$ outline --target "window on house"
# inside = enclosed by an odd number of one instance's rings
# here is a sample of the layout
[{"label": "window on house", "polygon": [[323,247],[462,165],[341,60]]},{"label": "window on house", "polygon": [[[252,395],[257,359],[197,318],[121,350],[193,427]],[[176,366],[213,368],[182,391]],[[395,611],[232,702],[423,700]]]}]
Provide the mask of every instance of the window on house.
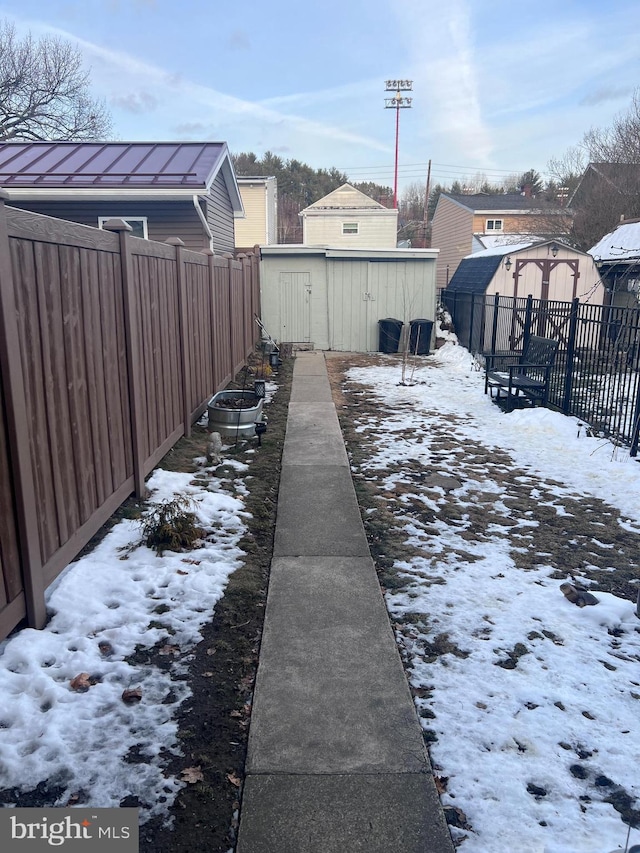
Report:
[{"label": "window on house", "polygon": [[503,231],[503,219],[487,219],[486,222],[486,232],[493,231]]},{"label": "window on house", "polygon": [[355,222],[342,222],[342,235],[357,235],[359,232],[359,223]]},{"label": "window on house", "polygon": [[134,236],[148,239],[147,217],[103,216],[98,217],[98,227],[102,229],[104,225],[104,223],[113,218],[119,218],[123,220],[132,227],[132,231],[130,233]]}]

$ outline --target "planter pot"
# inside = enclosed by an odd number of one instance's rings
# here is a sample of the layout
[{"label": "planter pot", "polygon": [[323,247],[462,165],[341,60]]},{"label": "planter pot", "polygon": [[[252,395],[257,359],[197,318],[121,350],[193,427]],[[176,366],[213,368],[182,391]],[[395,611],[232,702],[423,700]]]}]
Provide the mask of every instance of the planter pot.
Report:
[{"label": "planter pot", "polygon": [[256,422],[262,420],[263,398],[258,398],[253,390],[229,390],[219,392],[212,397],[208,404],[208,428],[210,432],[217,432],[226,437],[254,437]]}]

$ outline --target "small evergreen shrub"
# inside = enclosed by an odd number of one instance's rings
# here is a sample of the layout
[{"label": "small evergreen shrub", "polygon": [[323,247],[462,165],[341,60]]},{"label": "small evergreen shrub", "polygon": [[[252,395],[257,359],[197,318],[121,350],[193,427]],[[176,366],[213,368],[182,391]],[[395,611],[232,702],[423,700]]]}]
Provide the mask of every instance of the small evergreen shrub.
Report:
[{"label": "small evergreen shrub", "polygon": [[141,522],[142,526],[143,543],[154,551],[161,557],[165,550],[178,552],[192,549],[195,542],[204,537],[204,530],[197,525],[197,517],[193,510],[193,501],[185,496],[180,496],[153,506]]}]

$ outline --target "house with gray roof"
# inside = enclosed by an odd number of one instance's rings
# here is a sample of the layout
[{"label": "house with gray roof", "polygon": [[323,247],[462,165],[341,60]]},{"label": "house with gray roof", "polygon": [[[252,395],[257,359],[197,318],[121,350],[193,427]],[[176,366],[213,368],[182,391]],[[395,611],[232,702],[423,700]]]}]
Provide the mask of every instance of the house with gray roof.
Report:
[{"label": "house with gray roof", "polygon": [[505,242],[522,242],[525,235],[534,236],[539,240],[557,238],[568,234],[572,218],[566,209],[532,196],[518,193],[456,195],[443,192],[439,197],[432,223],[431,246],[439,250],[437,277],[438,288],[444,288],[452,278],[462,260],[473,251],[480,250],[487,238],[499,238]]},{"label": "house with gray roof", "polygon": [[9,142],[0,145],[0,186],[8,192],[11,206],[99,228],[110,218],[123,218],[132,226],[134,235],[162,242],[171,237],[180,237],[188,248],[198,250],[209,248],[219,253],[234,252],[234,218],[243,216],[243,207],[230,155],[224,142]]},{"label": "house with gray roof", "polygon": [[607,234],[590,249],[589,253],[593,258],[609,294],[611,305],[623,308],[640,308],[640,220],[622,221],[614,230]]}]

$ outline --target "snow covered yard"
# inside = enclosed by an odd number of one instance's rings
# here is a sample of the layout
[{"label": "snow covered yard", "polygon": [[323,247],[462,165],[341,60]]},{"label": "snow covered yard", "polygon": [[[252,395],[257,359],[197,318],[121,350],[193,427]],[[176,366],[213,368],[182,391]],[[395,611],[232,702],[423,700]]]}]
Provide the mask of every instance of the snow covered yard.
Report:
[{"label": "snow covered yard", "polygon": [[[387,512],[404,552],[393,560],[397,581],[386,586],[386,598],[406,664],[454,839],[465,853],[607,853],[640,842],[640,745],[640,621],[634,613],[640,573],[640,465],[605,441],[589,437],[578,421],[541,408],[504,414],[483,394],[483,378],[466,350],[451,343],[420,363],[411,386],[402,385],[398,359],[377,357],[375,366],[352,366],[344,356],[346,415],[355,428],[348,443],[355,477],[379,500],[366,511],[372,523]],[[560,584],[568,579],[592,590],[599,603],[579,608],[562,595]]]},{"label": "snow covered yard", "polygon": [[[238,545],[247,525],[242,497],[242,480],[235,480],[235,496],[203,458],[197,475],[157,469],[148,482],[151,503],[159,504],[186,495],[204,535],[191,551],[180,553],[165,550],[161,557],[141,543],[142,530],[139,521],[121,520],[92,552],[71,564],[48,590],[49,622],[42,631],[23,629],[0,645],[0,787],[9,806],[25,792],[39,791],[48,805],[90,804],[103,807],[142,803],[141,819],[166,814],[181,786],[195,779],[166,774],[166,755],[178,753],[176,713],[190,691],[182,676],[188,666],[189,651],[200,638],[200,628],[211,619],[213,608],[224,592],[230,574],[241,565],[243,554]],[[169,664],[164,668],[136,662],[136,652],[158,647]],[[243,475],[248,465],[228,459]]]}]

